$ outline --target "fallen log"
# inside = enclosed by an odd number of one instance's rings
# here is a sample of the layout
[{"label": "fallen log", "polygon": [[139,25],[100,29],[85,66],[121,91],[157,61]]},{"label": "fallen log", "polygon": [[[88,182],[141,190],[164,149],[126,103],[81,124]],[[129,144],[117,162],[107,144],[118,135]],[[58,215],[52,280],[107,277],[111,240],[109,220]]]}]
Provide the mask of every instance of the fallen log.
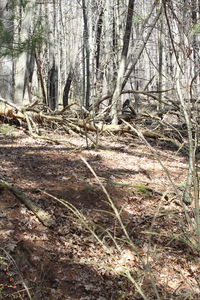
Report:
[{"label": "fallen log", "polygon": [[20,189],[9,184],[8,182],[0,180],[0,188],[8,189],[11,192],[29,209],[35,214],[38,219],[44,226],[49,227],[53,226],[55,223],[55,222],[52,218],[49,213],[45,211],[41,208],[39,207],[23,193]]},{"label": "fallen log", "polygon": [[97,122],[94,120],[81,120],[83,119],[81,119],[71,118],[66,120],[70,126],[70,123],[78,126],[81,128],[87,129],[87,130],[95,132],[99,131],[100,132],[104,132],[109,131],[113,133],[124,132],[130,132],[129,126],[125,126],[120,124],[119,125],[105,124],[105,122],[101,121]]},{"label": "fallen log", "polygon": [[27,106],[29,107],[20,108],[14,104],[9,102],[4,99],[0,98],[0,100],[3,104],[0,105],[0,116],[3,116],[22,120],[27,123],[29,130],[30,134],[33,135],[33,133],[29,119],[36,123],[40,122],[41,123],[46,121],[49,122],[55,122],[60,125],[67,124],[72,130],[76,130],[79,132],[81,127],[82,128],[89,131],[96,132],[109,132],[115,133],[122,132],[126,132],[130,131],[128,126],[121,125],[116,125],[106,124],[103,122],[97,122],[92,119],[86,120],[75,118],[68,118],[64,115],[59,114],[55,115],[54,111],[53,113],[46,114],[43,112],[38,112],[33,109],[33,105]]},{"label": "fallen log", "polygon": [[2,98],[0,98],[0,116],[4,116],[4,117],[20,119],[25,120],[25,118],[19,107],[12,103]]},{"label": "fallen log", "polygon": [[[21,108],[10,102],[0,97],[0,103],[4,103],[0,107],[0,116],[7,116],[12,118],[21,119],[27,123],[30,135],[35,138],[39,137],[37,133],[38,133],[38,126],[44,124],[55,124],[59,125],[62,130],[67,128],[68,132],[72,131],[77,133],[82,136],[86,136],[94,143],[92,136],[88,136],[88,132],[92,132],[98,135],[104,133],[130,133],[135,136],[138,136],[132,129],[132,125],[131,125],[122,119],[122,124],[115,125],[107,124],[103,121],[98,121],[88,116],[86,119],[75,118],[71,118],[65,114],[64,110],[62,115],[59,111],[57,115],[56,112],[52,112],[46,113],[35,108],[37,101],[27,106]],[[147,137],[163,140],[175,144],[177,147],[182,148],[184,144],[177,140],[164,135],[164,134],[154,130],[154,131],[142,129],[141,131],[144,136]],[[57,144],[60,142],[56,140]]]}]

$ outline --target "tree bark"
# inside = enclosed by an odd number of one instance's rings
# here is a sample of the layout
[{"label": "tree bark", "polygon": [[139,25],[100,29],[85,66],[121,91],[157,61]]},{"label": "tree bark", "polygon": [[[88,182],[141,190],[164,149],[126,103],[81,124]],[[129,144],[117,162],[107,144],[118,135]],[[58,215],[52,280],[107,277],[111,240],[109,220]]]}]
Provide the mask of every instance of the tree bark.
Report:
[{"label": "tree bark", "polygon": [[121,54],[121,58],[118,71],[117,80],[114,92],[112,99],[112,108],[111,110],[112,124],[117,124],[118,122],[117,110],[118,102],[120,98],[123,82],[123,78],[125,73],[127,57],[130,40],[130,38],[132,27],[132,21],[134,5],[135,0],[129,0],[128,6],[128,10],[127,14],[125,31],[123,39],[123,46]]},{"label": "tree bark", "polygon": [[53,56],[53,64],[51,68],[48,73],[48,83],[47,87],[48,93],[48,104],[52,111],[53,109],[53,111],[57,108],[58,102],[58,69],[55,63],[55,59]]},{"label": "tree bark", "polygon": [[82,0],[83,19],[84,23],[83,40],[84,57],[85,61],[86,73],[86,79],[85,98],[85,105],[86,109],[88,109],[90,104],[90,58],[89,39],[89,35],[88,22],[87,13],[87,9],[86,5],[85,0]]},{"label": "tree bark", "polygon": [[68,101],[70,89],[73,79],[73,72],[74,71],[70,70],[68,76],[68,78],[67,78],[63,93],[63,106],[64,108],[69,105]]},{"label": "tree bark", "polygon": [[[13,15],[14,13],[11,5],[9,5],[9,1],[5,0],[1,0],[0,3],[0,21],[1,27],[0,34],[6,34],[10,36],[10,37],[9,41],[8,39],[6,45],[2,44],[0,46],[0,96],[4,98],[8,99],[13,102],[14,94],[13,69],[12,50],[13,37],[14,33]],[[11,55],[4,56],[5,50],[9,50],[10,54]]]}]

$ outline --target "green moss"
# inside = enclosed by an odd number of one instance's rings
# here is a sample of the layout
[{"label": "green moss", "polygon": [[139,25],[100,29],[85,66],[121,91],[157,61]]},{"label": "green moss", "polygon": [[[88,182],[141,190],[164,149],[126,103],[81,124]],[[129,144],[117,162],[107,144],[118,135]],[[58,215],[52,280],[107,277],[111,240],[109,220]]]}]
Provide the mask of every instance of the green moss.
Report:
[{"label": "green moss", "polygon": [[0,124],[0,134],[3,135],[12,137],[16,137],[18,134],[18,129],[14,126],[7,124]]},{"label": "green moss", "polygon": [[0,189],[6,188],[10,188],[9,187],[8,183],[1,180],[0,181]]},{"label": "green moss", "polygon": [[95,189],[95,187],[91,185],[88,185],[84,186],[84,189],[88,191],[94,191]]},{"label": "green moss", "polygon": [[141,184],[142,185],[133,185],[134,189],[137,189],[135,190],[142,194],[147,195],[152,195],[153,191],[152,189],[146,186]]},{"label": "green moss", "polygon": [[12,126],[8,124],[0,124],[0,133],[6,135],[11,134],[14,130],[15,128]]},{"label": "green moss", "polygon": [[127,187],[132,188],[141,194],[150,196],[151,195],[153,194],[154,190],[151,188],[142,184],[141,185],[139,184],[134,185],[130,184],[118,183],[111,181],[106,181],[105,183],[115,186]]},{"label": "green moss", "polygon": [[183,189],[184,189],[186,188],[186,184],[184,183],[181,184],[180,185],[179,183],[178,188]]}]

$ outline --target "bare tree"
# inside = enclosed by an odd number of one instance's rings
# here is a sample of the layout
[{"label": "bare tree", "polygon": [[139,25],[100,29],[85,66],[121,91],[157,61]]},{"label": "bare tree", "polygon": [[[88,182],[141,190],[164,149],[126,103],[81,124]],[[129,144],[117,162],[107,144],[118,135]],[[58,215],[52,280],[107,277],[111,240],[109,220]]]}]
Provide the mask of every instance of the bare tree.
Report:
[{"label": "bare tree", "polygon": [[132,25],[132,21],[134,6],[135,1],[133,0],[129,0],[126,20],[126,24],[124,36],[123,41],[123,47],[122,49],[120,62],[118,71],[117,80],[114,92],[112,99],[112,106],[111,110],[112,122],[114,124],[118,124],[117,107],[118,103],[121,93],[123,82],[123,78],[125,71],[126,67],[127,57],[130,40]]},{"label": "bare tree", "polygon": [[83,22],[84,21],[83,40],[83,62],[84,72],[86,79],[85,88],[84,86],[85,96],[84,94],[85,104],[86,108],[88,109],[90,104],[90,57],[89,38],[89,34],[88,23],[87,12],[86,1],[84,0],[82,0]]}]

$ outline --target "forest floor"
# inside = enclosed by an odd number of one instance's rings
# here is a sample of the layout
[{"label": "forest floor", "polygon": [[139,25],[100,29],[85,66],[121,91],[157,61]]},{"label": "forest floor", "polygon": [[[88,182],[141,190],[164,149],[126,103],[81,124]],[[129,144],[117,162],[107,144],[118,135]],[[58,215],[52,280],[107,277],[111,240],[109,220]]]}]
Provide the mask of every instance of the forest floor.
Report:
[{"label": "forest floor", "polygon": [[[20,129],[10,133],[0,133],[0,180],[4,180],[23,191],[28,198],[51,215],[55,223],[51,228],[45,227],[38,219],[32,211],[27,208],[7,189],[1,188],[0,196],[0,299],[68,300],[173,299],[200,299],[200,259],[187,232],[192,232],[192,225],[186,225],[183,209],[164,170],[148,147],[131,134],[101,137],[101,143],[105,147],[95,150],[77,150],[81,145],[85,145],[84,139],[57,132],[45,132],[46,136],[66,139],[66,145],[60,145],[40,139],[34,139]],[[180,189],[184,185],[187,172],[187,158],[160,141],[149,140],[167,169],[174,184]],[[109,196],[118,210],[125,229],[119,223],[108,202]],[[83,158],[89,163],[108,193],[107,197],[95,176],[84,162]],[[66,146],[69,142],[76,144],[77,148]],[[59,198],[67,201],[67,206],[59,202]],[[192,222],[191,205],[188,209]],[[73,211],[73,207],[78,209]]]}]

